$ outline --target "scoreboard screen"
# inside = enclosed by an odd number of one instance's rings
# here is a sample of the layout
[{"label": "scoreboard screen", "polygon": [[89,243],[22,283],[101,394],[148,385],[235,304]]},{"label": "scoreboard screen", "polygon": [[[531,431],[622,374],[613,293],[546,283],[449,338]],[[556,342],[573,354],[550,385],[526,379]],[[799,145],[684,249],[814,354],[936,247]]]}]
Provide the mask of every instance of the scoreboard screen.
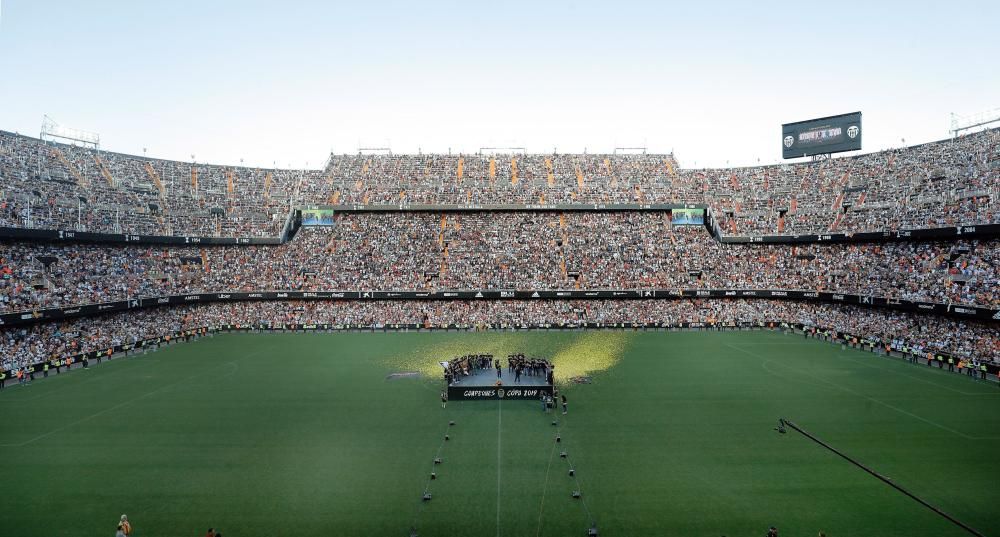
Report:
[{"label": "scoreboard screen", "polygon": [[861,112],[845,114],[786,124],[782,124],[782,152],[785,159],[804,157],[813,155],[857,150],[861,150]]},{"label": "scoreboard screen", "polygon": [[671,209],[671,215],[672,225],[704,225],[704,219],[705,209],[701,208],[693,208],[689,209]]},{"label": "scoreboard screen", "polygon": [[302,209],[301,212],[303,226],[330,226],[334,225],[334,210],[330,209]]}]

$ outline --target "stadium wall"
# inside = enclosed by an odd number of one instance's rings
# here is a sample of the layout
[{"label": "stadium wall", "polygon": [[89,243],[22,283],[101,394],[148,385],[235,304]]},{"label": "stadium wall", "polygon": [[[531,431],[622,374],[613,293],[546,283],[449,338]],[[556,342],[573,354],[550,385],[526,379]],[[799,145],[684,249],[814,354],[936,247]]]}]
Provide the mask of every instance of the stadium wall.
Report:
[{"label": "stadium wall", "polygon": [[[66,230],[52,230],[0,227],[0,240],[14,240],[109,244],[230,245],[279,245],[292,239],[301,222],[296,210],[291,216],[282,237],[234,237],[167,236],[97,233]],[[978,239],[1000,238],[1000,224],[983,224],[940,228],[915,229],[875,232],[761,236],[717,236],[708,225],[709,237],[725,244],[751,244],[860,243],[873,242]],[[627,204],[598,205],[552,206],[533,206],[521,205],[516,208],[498,209],[492,206],[437,206],[433,209],[395,206],[391,209],[381,206],[365,206],[353,209],[337,209],[338,212],[546,212],[573,211],[663,211],[679,208],[693,208],[689,206],[668,206]]]},{"label": "stadium wall", "polygon": [[278,245],[284,242],[280,237],[250,238],[179,236],[162,236],[131,234],[117,234],[84,232],[65,230],[28,229],[8,227],[0,227],[0,239],[31,241],[112,244],[150,244],[185,245]]},{"label": "stadium wall", "polygon": [[703,299],[774,299],[843,304],[874,308],[886,308],[901,311],[961,318],[986,322],[1000,322],[1000,310],[980,307],[914,301],[867,295],[844,294],[801,290],[749,289],[648,289],[644,290],[473,290],[451,291],[280,291],[197,293],[133,299],[61,308],[40,309],[0,315],[0,326],[15,326],[57,321],[70,318],[146,308],[218,302],[309,300],[539,300],[666,299],[698,298]]},{"label": "stadium wall", "polygon": [[834,243],[851,243],[905,241],[984,239],[1000,237],[1000,224],[983,224],[951,227],[874,232],[815,234],[763,236],[726,236],[718,237],[719,242],[726,244],[748,244],[752,243],[773,244]]}]

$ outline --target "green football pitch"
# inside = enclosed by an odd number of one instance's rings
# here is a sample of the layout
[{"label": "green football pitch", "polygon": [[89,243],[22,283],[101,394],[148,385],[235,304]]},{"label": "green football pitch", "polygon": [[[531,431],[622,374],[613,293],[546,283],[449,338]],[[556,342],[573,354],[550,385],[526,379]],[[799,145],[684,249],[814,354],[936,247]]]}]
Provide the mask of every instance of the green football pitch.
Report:
[{"label": "green football pitch", "polygon": [[[412,527],[422,536],[583,536],[593,520],[606,536],[763,536],[770,524],[778,526],[782,536],[962,536],[966,532],[795,431],[775,432],[778,417],[786,418],[986,535],[999,535],[1000,515],[1000,389],[994,384],[779,332],[522,332],[516,333],[226,334],[106,363],[0,392],[0,409],[6,425],[0,430],[0,534],[14,537],[112,535],[119,515],[127,513],[138,537],[199,536],[212,526],[228,536],[408,535]],[[569,401],[569,414],[547,413],[534,401],[454,401],[440,408],[440,361],[465,353],[516,353],[553,358],[559,384]],[[568,382],[577,374],[591,377],[589,385]]]}]

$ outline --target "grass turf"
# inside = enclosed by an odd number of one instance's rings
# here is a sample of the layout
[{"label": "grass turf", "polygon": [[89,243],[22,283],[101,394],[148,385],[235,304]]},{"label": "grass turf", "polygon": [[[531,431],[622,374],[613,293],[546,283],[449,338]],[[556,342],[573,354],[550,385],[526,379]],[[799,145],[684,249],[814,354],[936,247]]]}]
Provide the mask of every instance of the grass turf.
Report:
[{"label": "grass turf", "polygon": [[[992,460],[1000,449],[1000,390],[997,386],[796,336],[767,332],[681,332],[671,333],[525,333],[294,334],[223,335],[58,376],[0,393],[0,411],[9,425],[0,430],[2,534],[16,536],[111,535],[119,514],[129,513],[137,537],[202,535],[210,525],[234,536],[404,535],[414,525],[421,535],[583,535],[592,518],[605,535],[755,536],[774,523],[785,536],[837,535],[966,535],[961,530],[795,432],[781,435],[771,429],[784,416],[988,535],[1000,520],[994,501],[1000,489],[1000,471]],[[558,381],[590,371],[593,384],[563,386],[571,407],[558,429],[563,443],[554,444],[555,429],[536,401],[453,402],[441,410],[436,360],[460,353],[521,352],[556,358]],[[421,370],[421,378],[385,379],[390,372]],[[419,498],[427,483],[435,499],[423,504]],[[567,450],[579,481],[568,476]],[[439,452],[445,463],[433,469],[432,460]],[[583,501],[569,497],[579,485]]]}]

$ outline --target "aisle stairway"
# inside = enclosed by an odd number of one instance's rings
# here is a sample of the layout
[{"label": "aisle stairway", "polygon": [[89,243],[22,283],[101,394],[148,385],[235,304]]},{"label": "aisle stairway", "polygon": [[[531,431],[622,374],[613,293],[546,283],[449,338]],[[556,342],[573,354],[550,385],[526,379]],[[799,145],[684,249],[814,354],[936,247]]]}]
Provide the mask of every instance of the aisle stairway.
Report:
[{"label": "aisle stairway", "polygon": [[101,174],[106,180],[111,187],[116,187],[117,185],[109,170],[105,165],[103,161],[96,152],[93,156],[96,163]]},{"label": "aisle stairway", "polygon": [[148,161],[144,163],[144,167],[147,174],[150,178],[157,189],[162,200],[165,196],[165,188],[158,174],[151,164]]},{"label": "aisle stairway", "polygon": [[63,152],[57,147],[51,147],[51,154],[65,167],[76,180],[77,184],[84,187],[89,186],[89,183],[76,167],[68,160]]}]

